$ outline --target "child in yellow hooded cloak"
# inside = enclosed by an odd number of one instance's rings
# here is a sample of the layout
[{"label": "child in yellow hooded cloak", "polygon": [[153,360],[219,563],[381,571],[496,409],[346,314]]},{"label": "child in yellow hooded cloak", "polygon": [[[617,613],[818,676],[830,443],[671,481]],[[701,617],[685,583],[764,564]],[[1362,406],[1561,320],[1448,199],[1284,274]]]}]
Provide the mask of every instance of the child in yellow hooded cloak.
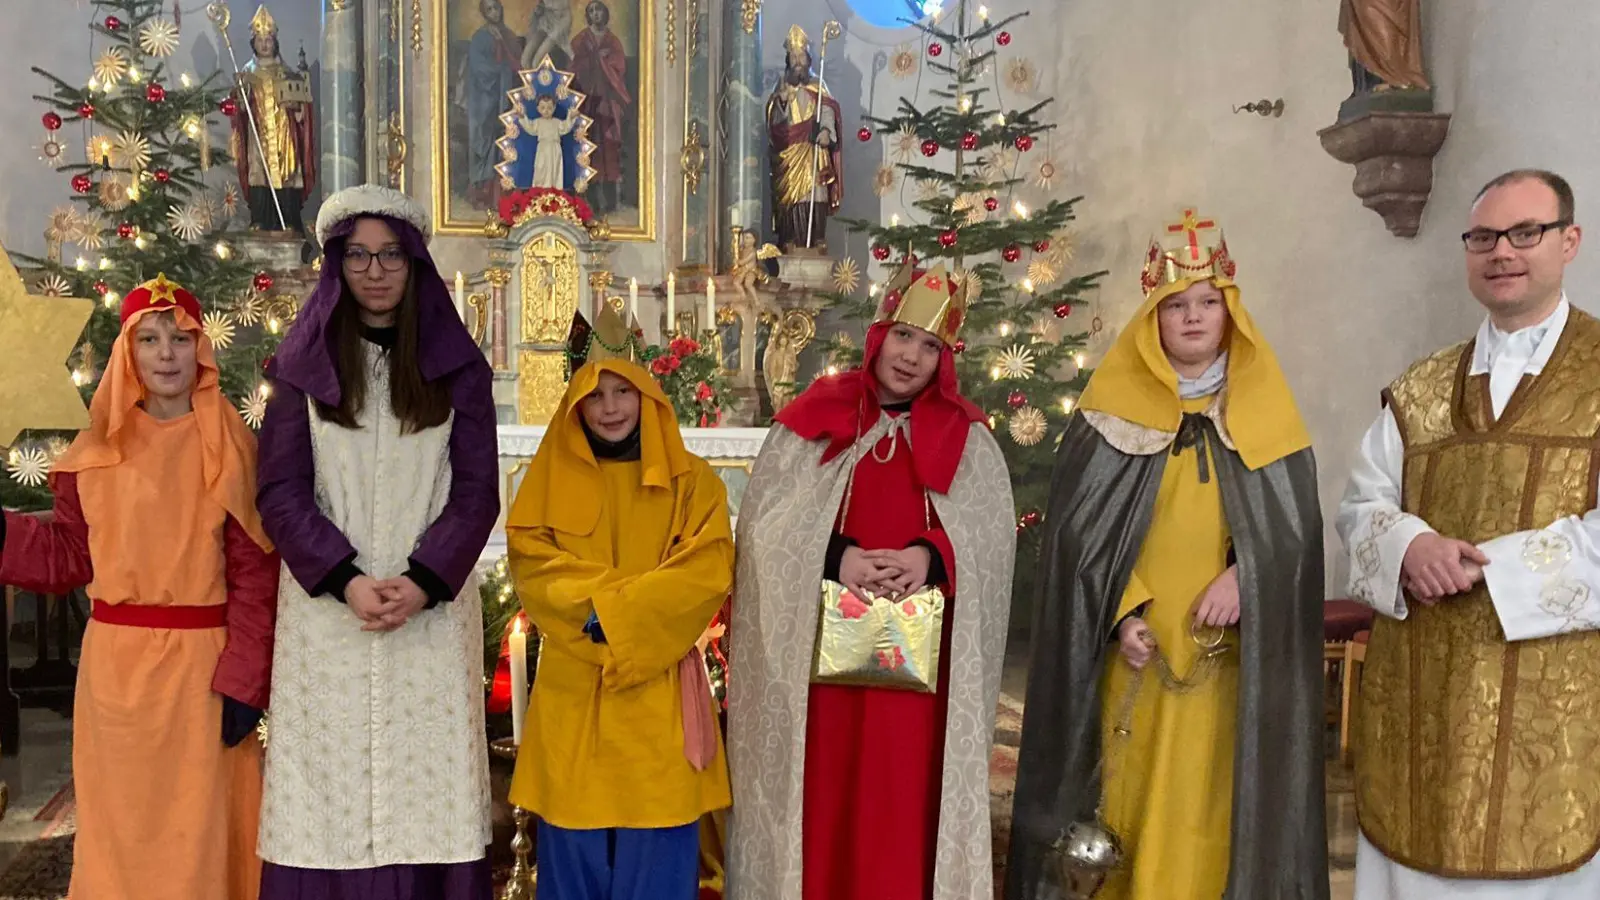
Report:
[{"label": "child in yellow hooded cloak", "polygon": [[540,635],[540,657],[509,799],[538,816],[537,852],[541,900],[693,900],[697,891],[700,817],[731,804],[727,769],[702,656],[695,645],[727,597],[732,582],[733,548],[725,487],[709,465],[686,451],[671,404],[647,371],[628,359],[636,340],[608,307],[591,336],[581,318],[575,324],[574,373],[507,518],[510,567],[518,595]]}]

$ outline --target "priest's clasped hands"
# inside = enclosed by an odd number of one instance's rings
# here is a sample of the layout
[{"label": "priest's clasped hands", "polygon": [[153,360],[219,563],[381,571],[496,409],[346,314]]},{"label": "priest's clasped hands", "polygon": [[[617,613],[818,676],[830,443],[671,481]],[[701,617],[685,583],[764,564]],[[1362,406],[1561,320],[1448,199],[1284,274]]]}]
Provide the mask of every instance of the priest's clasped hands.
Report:
[{"label": "priest's clasped hands", "polygon": [[857,596],[883,597],[892,600],[914,593],[926,586],[932,553],[924,546],[914,545],[902,550],[879,549],[866,550],[853,546],[845,551],[840,563],[840,582]]},{"label": "priest's clasped hands", "polygon": [[403,575],[379,581],[365,574],[351,580],[345,591],[346,603],[362,622],[362,631],[391,632],[398,629],[425,607],[428,601],[427,595],[408,577]]},{"label": "priest's clasped hands", "polygon": [[1425,605],[1432,605],[1451,596],[1467,592],[1484,580],[1484,570],[1490,559],[1476,546],[1464,540],[1449,538],[1430,532],[1418,536],[1408,546],[1402,562],[1401,586],[1416,600]]}]

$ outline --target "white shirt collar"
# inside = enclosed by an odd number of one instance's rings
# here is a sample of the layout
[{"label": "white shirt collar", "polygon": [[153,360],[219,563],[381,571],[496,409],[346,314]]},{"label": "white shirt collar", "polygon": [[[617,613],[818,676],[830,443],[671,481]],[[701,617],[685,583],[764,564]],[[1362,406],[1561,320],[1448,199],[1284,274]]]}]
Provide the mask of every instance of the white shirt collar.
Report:
[{"label": "white shirt collar", "polygon": [[1527,360],[1523,371],[1527,374],[1539,375],[1552,356],[1569,317],[1570,303],[1564,291],[1557,307],[1546,319],[1538,324],[1508,334],[1499,329],[1486,317],[1477,334],[1474,355],[1469,374],[1478,375],[1489,373],[1495,360],[1504,353],[1513,354],[1513,358],[1521,357]]}]

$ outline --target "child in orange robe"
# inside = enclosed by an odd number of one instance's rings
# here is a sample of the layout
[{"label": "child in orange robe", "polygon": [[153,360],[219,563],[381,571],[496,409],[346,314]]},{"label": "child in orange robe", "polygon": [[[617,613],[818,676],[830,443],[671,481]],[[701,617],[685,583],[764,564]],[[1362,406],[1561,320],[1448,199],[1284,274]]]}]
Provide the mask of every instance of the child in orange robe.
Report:
[{"label": "child in orange robe", "polygon": [[73,768],[78,829],[69,897],[75,900],[154,900],[159,897],[255,900],[261,869],[254,850],[261,794],[260,745],[253,733],[267,704],[279,565],[254,510],[256,439],[221,392],[212,345],[202,331],[200,305],[194,296],[161,276],[127,294],[121,312],[122,328],[91,406],[91,421],[50,474],[55,499],[53,520],[7,512],[0,524],[0,582],[55,594],[87,585],[93,611],[83,641],[74,707]]}]

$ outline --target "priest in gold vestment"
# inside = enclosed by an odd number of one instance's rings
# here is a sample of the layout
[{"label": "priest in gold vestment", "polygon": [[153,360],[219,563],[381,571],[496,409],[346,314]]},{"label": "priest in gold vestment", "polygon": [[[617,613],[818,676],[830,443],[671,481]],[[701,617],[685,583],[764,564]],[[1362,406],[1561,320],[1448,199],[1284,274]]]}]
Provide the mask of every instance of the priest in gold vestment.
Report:
[{"label": "priest in gold vestment", "polygon": [[1274,354],[1244,308],[1225,243],[1203,238],[1215,226],[1186,210],[1175,248],[1151,247],[1142,281],[1148,298],[1093,376],[1059,448],[1043,539],[1006,890],[1006,900],[1058,900],[1056,841],[1070,825],[1095,821],[1119,837],[1125,859],[1095,896],[1104,900],[1327,900],[1328,890],[1323,790],[1321,677],[1322,531],[1311,442]]},{"label": "priest in gold vestment", "polygon": [[1355,900],[1591,900],[1600,892],[1600,631],[1600,514],[1595,509],[1600,452],[1600,322],[1568,303],[1562,279],[1581,242],[1570,185],[1554,173],[1521,169],[1491,181],[1475,201],[1464,243],[1468,285],[1488,314],[1473,340],[1446,348],[1414,364],[1384,392],[1384,408],[1365,436],[1339,515],[1339,529],[1351,554],[1351,594],[1381,614],[1371,634],[1355,723],[1356,795],[1359,826]]}]

